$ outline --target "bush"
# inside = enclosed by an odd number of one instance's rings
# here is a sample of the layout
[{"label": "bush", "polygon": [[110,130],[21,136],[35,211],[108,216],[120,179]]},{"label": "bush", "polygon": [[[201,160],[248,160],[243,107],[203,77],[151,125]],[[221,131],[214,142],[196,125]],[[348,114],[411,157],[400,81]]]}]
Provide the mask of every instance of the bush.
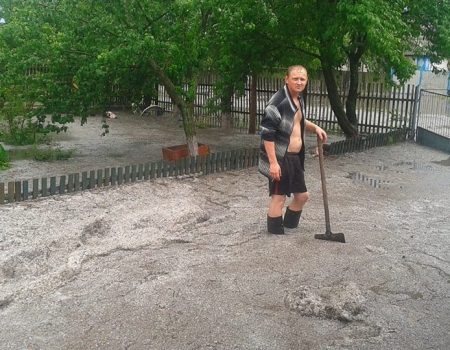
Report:
[{"label": "bush", "polygon": [[9,168],[9,156],[7,152],[0,143],[0,170],[6,169]]},{"label": "bush", "polygon": [[74,155],[75,151],[74,149],[65,150],[58,148],[49,147],[47,148],[38,148],[35,146],[31,147],[17,150],[11,150],[11,158],[16,160],[25,159],[33,159],[37,161],[49,162],[62,160],[66,160],[70,158]]},{"label": "bush", "polygon": [[53,148],[49,147],[51,148],[42,149],[34,148],[33,154],[33,158],[38,161],[46,161],[48,162],[62,160],[66,160],[72,157],[74,153],[74,150],[70,149],[71,150],[65,150],[58,148]]}]

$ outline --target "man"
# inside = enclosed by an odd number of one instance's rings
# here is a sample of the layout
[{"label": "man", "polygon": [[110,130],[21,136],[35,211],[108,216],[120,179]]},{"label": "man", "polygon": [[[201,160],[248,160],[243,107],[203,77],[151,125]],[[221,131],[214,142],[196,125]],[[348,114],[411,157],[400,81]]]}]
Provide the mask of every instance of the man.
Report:
[{"label": "man", "polygon": [[[269,179],[269,193],[271,197],[267,217],[267,227],[270,234],[284,234],[284,227],[291,228],[297,228],[303,208],[309,197],[305,183],[304,170],[305,151],[304,138],[305,130],[315,134],[324,142],[328,139],[325,131],[313,123],[305,119],[305,111],[304,100],[302,96],[308,81],[307,70],[302,66],[296,65],[288,68],[285,78],[285,85],[273,95],[265,109],[265,114],[261,122],[261,141],[259,165],[259,171]],[[287,208],[283,221],[282,212],[287,196],[291,197],[293,193],[293,199]]]}]

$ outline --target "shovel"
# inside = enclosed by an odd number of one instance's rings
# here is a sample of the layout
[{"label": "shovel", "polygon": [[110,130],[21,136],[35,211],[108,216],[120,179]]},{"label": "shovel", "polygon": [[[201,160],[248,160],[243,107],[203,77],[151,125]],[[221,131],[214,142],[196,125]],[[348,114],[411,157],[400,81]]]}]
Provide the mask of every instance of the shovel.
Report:
[{"label": "shovel", "polygon": [[319,138],[317,138],[318,145],[319,159],[321,178],[322,189],[324,206],[325,214],[326,230],[325,234],[315,234],[314,237],[316,239],[332,241],[343,243],[345,243],[345,237],[343,233],[333,233],[331,232],[329,212],[328,203],[328,199],[326,185],[326,180],[324,171],[323,146],[322,140]]}]

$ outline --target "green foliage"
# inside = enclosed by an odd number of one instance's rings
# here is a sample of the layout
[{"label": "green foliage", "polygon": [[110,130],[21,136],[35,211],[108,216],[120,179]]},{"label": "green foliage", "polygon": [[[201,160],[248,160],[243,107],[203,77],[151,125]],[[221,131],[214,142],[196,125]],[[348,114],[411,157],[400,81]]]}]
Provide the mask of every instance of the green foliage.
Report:
[{"label": "green foliage", "polygon": [[219,78],[216,94],[225,103],[235,91],[242,91],[247,75],[278,71],[280,67],[302,63],[311,71],[329,69],[335,72],[346,65],[359,68],[363,65],[391,80],[392,71],[402,83],[413,74],[415,66],[404,54],[429,55],[434,63],[450,56],[450,2],[446,0],[415,1],[411,0],[269,0],[152,0],[81,1],[65,0],[54,1],[2,0],[0,15],[6,23],[0,26],[0,118],[6,120],[13,134],[35,134],[61,131],[79,115],[83,121],[94,111],[104,113],[113,97],[134,103],[156,96],[156,83],[164,84],[182,113],[185,136],[195,136],[195,124],[191,117],[199,76],[205,72],[214,72]]},{"label": "green foliage", "polygon": [[56,148],[52,147],[40,148],[36,146],[32,146],[32,147],[16,149],[10,151],[10,158],[14,160],[31,159],[38,161],[46,162],[50,162],[70,159],[75,154],[75,150],[71,149],[65,150],[66,149]]},{"label": "green foliage", "polygon": [[[25,87],[30,86],[30,94],[24,97],[25,101],[39,102],[39,107],[33,114],[50,119],[43,124],[51,124],[54,129],[73,121],[73,115],[79,115],[85,121],[92,111],[105,112],[113,96],[131,102],[138,102],[155,96],[157,81],[171,88],[172,97],[182,112],[186,134],[195,135],[195,127],[186,110],[195,98],[197,78],[207,65],[205,36],[209,22],[209,16],[201,0],[180,1],[176,0],[136,1],[120,0],[111,2],[95,1],[91,2],[66,0],[46,2],[23,0],[5,0],[2,9],[6,24],[0,28],[0,53],[0,61],[5,61],[4,70],[11,79],[7,81],[1,78],[7,85],[28,91]],[[25,70],[34,65],[40,66],[36,74],[24,74]],[[186,81],[190,88],[182,89]]]},{"label": "green foliage", "polygon": [[35,160],[48,162],[55,161],[66,160],[72,157],[73,156],[75,151],[71,149],[69,150],[65,150],[58,148],[45,148],[47,149],[34,148],[33,151],[32,155]]},{"label": "green foliage", "polygon": [[5,150],[1,144],[0,145],[0,170],[3,170],[9,168],[9,156],[6,150]]}]

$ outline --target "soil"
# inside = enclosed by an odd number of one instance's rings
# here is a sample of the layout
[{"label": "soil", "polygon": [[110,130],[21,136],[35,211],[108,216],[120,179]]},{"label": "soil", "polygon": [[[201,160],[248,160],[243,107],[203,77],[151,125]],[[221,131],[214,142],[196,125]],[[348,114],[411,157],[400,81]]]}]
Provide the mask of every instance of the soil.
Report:
[{"label": "soil", "polygon": [[[0,182],[29,179],[34,177],[57,176],[107,167],[122,166],[162,159],[162,148],[186,143],[181,121],[169,113],[159,117],[153,116],[142,118],[126,112],[116,112],[118,119],[107,119],[110,132],[106,136],[102,136],[102,120],[100,116],[90,117],[87,123],[82,126],[79,119],[70,125],[68,132],[52,136],[51,147],[75,150],[75,156],[66,161],[57,161],[52,163],[29,160],[22,160],[14,161],[11,169],[0,172]],[[198,141],[207,144],[212,151],[250,147],[256,147],[259,143],[259,135],[251,135],[215,128],[210,129],[198,129]],[[7,149],[11,149],[11,146],[3,145]],[[44,148],[48,145],[40,145]]]},{"label": "soil", "polygon": [[[253,168],[205,176],[161,179],[0,206],[0,342],[2,349],[363,349],[448,349],[450,345],[450,217],[450,155],[408,142],[325,159],[332,231],[345,233],[346,244],[314,240],[314,234],[325,232],[318,159],[310,154],[306,160],[306,178],[311,199],[303,212],[300,226],[280,237],[266,233],[267,181]],[[80,155],[58,166],[62,173],[100,167],[160,158],[160,146],[183,142],[182,131],[172,119],[172,129],[160,126],[170,121],[141,120],[119,115],[107,137],[87,144],[76,135],[88,138],[100,134],[100,127],[74,130],[57,141],[64,147],[77,149]],[[259,140],[256,136],[206,129],[200,131],[199,141],[217,147],[255,146]],[[29,162],[19,162],[2,177],[39,177],[57,170]],[[310,138],[308,147],[315,146]]]}]

